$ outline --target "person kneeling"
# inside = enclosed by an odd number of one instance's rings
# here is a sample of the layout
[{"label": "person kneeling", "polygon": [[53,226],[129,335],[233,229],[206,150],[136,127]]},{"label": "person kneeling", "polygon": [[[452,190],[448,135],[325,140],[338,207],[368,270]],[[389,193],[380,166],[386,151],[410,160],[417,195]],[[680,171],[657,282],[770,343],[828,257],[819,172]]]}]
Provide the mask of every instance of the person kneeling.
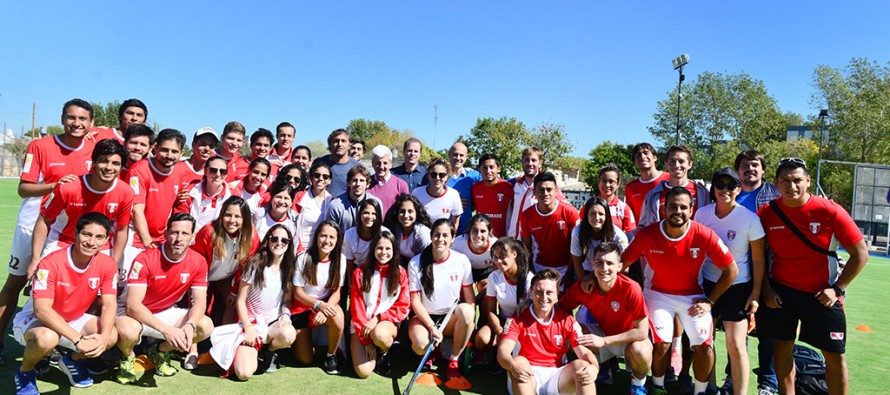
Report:
[{"label": "person kneeling", "polygon": [[[128,275],[125,315],[118,316],[115,325],[120,336],[118,346],[122,354],[117,380],[123,384],[136,382],[134,346],[140,342],[143,336],[163,340],[160,344],[150,346],[148,355],[155,368],[155,374],[159,376],[171,376],[179,372],[170,362],[173,350],[187,352],[191,345],[208,338],[213,329],[212,321],[205,315],[208,265],[206,260],[188,247],[193,238],[195,221],[188,213],[176,213],[168,220],[164,243],[158,248],[146,249],[136,257]],[[190,288],[192,305],[188,310],[175,305]]]},{"label": "person kneeling", "polygon": [[[579,345],[578,340],[581,335],[580,327],[571,315],[559,308],[555,308],[558,291],[559,272],[549,268],[536,273],[532,279],[531,290],[532,306],[518,310],[517,316],[508,319],[502,338],[498,347],[498,361],[508,372],[508,384],[512,389],[513,394],[553,394],[574,392],[580,394],[596,394],[595,380],[597,375],[598,367],[595,356],[585,347]],[[564,365],[562,361],[570,346],[579,359]],[[518,342],[520,346],[518,356],[513,357],[513,350]]]},{"label": "person kneeling", "polygon": [[[84,362],[86,358],[95,358],[117,342],[117,334],[114,328],[117,286],[117,264],[111,257],[99,253],[107,240],[112,226],[110,221],[101,213],[91,212],[80,216],[75,227],[75,242],[70,247],[50,253],[38,263],[32,286],[32,296],[14,319],[13,334],[15,339],[25,347],[21,369],[15,374],[16,395],[39,394],[36,384],[36,363],[51,352],[57,345],[72,350],[60,359],[59,367],[67,376],[72,386],[82,388],[91,386],[94,382],[89,376]],[[86,313],[98,295],[102,305],[100,317]]]}]

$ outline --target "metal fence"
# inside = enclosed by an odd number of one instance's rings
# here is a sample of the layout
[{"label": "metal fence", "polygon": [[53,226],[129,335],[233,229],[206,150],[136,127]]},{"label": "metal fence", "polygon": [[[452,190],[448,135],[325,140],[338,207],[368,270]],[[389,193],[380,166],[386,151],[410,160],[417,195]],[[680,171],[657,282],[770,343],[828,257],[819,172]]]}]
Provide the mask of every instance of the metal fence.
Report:
[{"label": "metal fence", "polygon": [[890,189],[890,166],[873,164],[855,164],[852,211],[853,218],[864,231],[868,243],[874,247],[883,246],[885,254],[890,255],[890,203],[888,203],[888,189]]}]

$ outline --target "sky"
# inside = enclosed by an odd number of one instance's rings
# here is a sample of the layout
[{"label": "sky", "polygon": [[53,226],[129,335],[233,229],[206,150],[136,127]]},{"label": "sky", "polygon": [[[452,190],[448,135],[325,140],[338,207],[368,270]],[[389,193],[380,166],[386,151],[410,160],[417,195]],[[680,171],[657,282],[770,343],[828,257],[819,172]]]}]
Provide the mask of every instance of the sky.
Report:
[{"label": "sky", "polygon": [[782,110],[808,115],[819,112],[811,102],[813,70],[819,65],[845,67],[852,57],[865,57],[885,65],[890,59],[890,2],[768,1],[646,1],[624,2],[560,1],[317,1],[313,2],[279,1],[27,2],[11,1],[3,4],[0,46],[0,121],[17,134],[30,128],[32,103],[36,103],[36,126],[59,124],[62,104],[73,97],[103,103],[138,97],[149,106],[149,120],[191,135],[200,127],[211,126],[219,132],[228,121],[239,120],[250,131],[288,121],[297,127],[296,143],[325,139],[329,132],[357,118],[385,121],[391,128],[407,129],[436,149],[445,148],[483,117],[514,117],[531,127],[546,123],[563,124],[575,148],[573,155],[583,156],[604,139],[627,144],[653,140],[647,131],[657,104],[678,82],[670,60],[686,52],[692,58],[685,70],[688,83],[700,72],[747,73],[763,82]]}]

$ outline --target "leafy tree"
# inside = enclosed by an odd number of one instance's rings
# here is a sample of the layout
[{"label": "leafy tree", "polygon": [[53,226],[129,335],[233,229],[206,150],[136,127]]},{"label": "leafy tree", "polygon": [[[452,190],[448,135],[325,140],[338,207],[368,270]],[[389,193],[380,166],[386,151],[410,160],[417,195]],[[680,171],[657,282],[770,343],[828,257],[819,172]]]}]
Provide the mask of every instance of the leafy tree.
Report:
[{"label": "leafy tree", "polygon": [[524,143],[528,141],[529,132],[523,123],[511,117],[502,117],[498,119],[488,117],[486,118],[478,118],[475,126],[470,130],[469,134],[461,137],[472,157],[477,157],[486,154],[495,154],[499,159],[501,166],[501,176],[505,177],[521,172],[521,151]]},{"label": "leafy tree", "polygon": [[391,131],[384,121],[368,120],[362,118],[360,119],[354,119],[349,122],[346,128],[352,137],[357,137],[367,142],[373,135],[380,133],[387,133]]},{"label": "leafy tree", "polygon": [[365,140],[366,142],[366,150],[369,155],[371,150],[378,145],[384,145],[397,152],[400,158],[404,142],[414,134],[408,128],[401,131],[387,128],[386,130],[379,130]]},{"label": "leafy tree", "polygon": [[600,143],[589,152],[589,160],[585,162],[582,172],[582,179],[592,190],[596,190],[597,186],[597,177],[599,170],[604,166],[610,163],[616,164],[622,170],[622,181],[629,181],[633,178],[638,176],[639,174],[633,163],[632,154],[633,145],[623,145],[607,140]]},{"label": "leafy tree", "polygon": [[544,167],[550,166],[556,163],[568,153],[574,149],[574,145],[569,140],[563,125],[552,123],[542,123],[531,130],[527,136],[527,140],[523,141],[523,146],[533,146],[538,148],[542,151],[543,163]]},{"label": "leafy tree", "polygon": [[101,127],[118,127],[120,123],[118,115],[119,108],[121,104],[119,101],[115,101],[103,105],[99,103],[91,103],[94,111],[94,121],[93,119],[94,126]]},{"label": "leafy tree", "polygon": [[317,140],[313,140],[305,143],[302,145],[306,145],[311,150],[312,154],[312,160],[330,153],[326,141]]}]

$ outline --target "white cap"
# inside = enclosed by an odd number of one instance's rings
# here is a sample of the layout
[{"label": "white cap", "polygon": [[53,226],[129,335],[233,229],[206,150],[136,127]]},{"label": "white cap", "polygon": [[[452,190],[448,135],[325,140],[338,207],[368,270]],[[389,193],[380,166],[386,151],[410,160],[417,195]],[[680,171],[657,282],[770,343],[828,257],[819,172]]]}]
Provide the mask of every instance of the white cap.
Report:
[{"label": "white cap", "polygon": [[217,132],[212,128],[210,127],[204,127],[202,128],[201,128],[196,131],[193,139],[196,140],[201,136],[205,135],[209,135],[213,136],[216,142],[215,144],[220,142]]}]

